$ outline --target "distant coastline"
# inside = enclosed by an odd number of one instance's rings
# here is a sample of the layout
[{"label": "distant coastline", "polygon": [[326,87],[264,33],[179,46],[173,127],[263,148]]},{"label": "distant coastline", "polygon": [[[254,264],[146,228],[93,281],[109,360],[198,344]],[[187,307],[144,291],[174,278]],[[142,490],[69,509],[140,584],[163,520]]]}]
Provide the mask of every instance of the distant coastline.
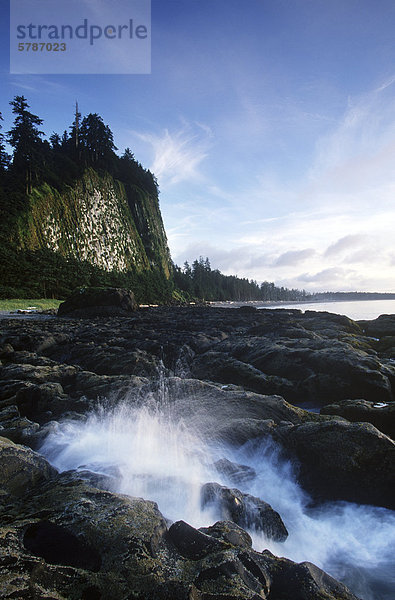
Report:
[{"label": "distant coastline", "polygon": [[250,306],[259,309],[299,309],[303,312],[306,310],[311,310],[319,312],[328,312],[345,315],[350,318],[356,321],[361,320],[369,320],[377,318],[381,314],[395,314],[395,294],[389,294],[382,298],[350,298],[346,300],[342,299],[330,299],[323,301],[318,300],[293,301],[253,301],[241,302],[243,301],[214,302],[208,303],[215,308],[238,308],[242,306]]}]

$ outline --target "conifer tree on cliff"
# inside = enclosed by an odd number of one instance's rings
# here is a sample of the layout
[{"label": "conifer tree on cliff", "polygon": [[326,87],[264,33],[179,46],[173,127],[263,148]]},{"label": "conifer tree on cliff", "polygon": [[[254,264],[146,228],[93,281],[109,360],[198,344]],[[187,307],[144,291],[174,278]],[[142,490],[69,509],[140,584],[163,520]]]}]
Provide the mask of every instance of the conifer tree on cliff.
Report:
[{"label": "conifer tree on cliff", "polygon": [[108,126],[104,124],[102,118],[96,113],[91,113],[83,119],[81,123],[79,140],[82,148],[82,154],[85,160],[86,164],[92,164],[99,163],[106,168],[110,166],[114,159],[114,152],[116,149],[113,138],[113,134]]},{"label": "conifer tree on cliff", "polygon": [[40,138],[44,133],[37,128],[43,123],[42,119],[28,111],[29,106],[24,96],[15,96],[14,100],[9,103],[12,107],[12,112],[16,115],[12,129],[8,133],[8,140],[10,144],[14,149],[12,164],[12,168],[17,172],[23,172],[25,176],[26,189],[26,193],[30,193],[32,188],[32,182],[37,173],[38,168],[40,164],[40,152],[41,140]]},{"label": "conifer tree on cliff", "polygon": [[[2,172],[3,174],[6,169],[8,165],[9,161],[9,157],[5,150],[4,141],[4,136],[1,132],[0,134],[0,175]],[[0,111],[0,121],[3,121],[3,117]],[[2,127],[0,123],[0,125],[0,130]]]}]

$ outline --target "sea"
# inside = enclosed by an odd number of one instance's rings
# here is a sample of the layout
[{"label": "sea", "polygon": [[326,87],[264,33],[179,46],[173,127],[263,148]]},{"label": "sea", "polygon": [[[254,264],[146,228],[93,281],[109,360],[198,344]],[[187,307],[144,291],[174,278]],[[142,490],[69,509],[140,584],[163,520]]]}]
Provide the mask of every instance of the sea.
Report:
[{"label": "sea", "polygon": [[395,299],[389,299],[385,300],[365,300],[343,301],[313,302],[272,303],[246,302],[233,302],[211,303],[212,306],[235,308],[245,305],[249,305],[254,306],[259,309],[299,309],[303,312],[310,310],[317,311],[324,311],[337,314],[344,315],[354,320],[372,320],[383,314],[395,314]]},{"label": "sea", "polygon": [[395,314],[395,299],[390,299],[386,300],[365,300],[343,301],[320,302],[310,303],[297,303],[285,304],[277,306],[272,306],[272,308],[297,308],[305,312],[306,310],[323,311],[344,315],[354,320],[372,320],[383,314]]}]

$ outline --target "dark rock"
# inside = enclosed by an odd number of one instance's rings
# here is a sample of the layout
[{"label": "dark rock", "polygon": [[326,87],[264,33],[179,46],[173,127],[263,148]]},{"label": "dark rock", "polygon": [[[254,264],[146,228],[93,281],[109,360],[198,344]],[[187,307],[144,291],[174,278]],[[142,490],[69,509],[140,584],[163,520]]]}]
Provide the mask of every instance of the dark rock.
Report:
[{"label": "dark rock", "polygon": [[246,465],[242,465],[232,462],[227,459],[220,459],[215,462],[214,466],[218,472],[224,475],[233,483],[239,484],[243,484],[252,481],[256,477],[256,473],[254,469]]},{"label": "dark rock", "polygon": [[[203,598],[221,598],[222,594],[215,594],[215,590],[217,590],[219,586],[224,587],[226,591],[231,592],[232,588],[237,587],[245,592],[246,590],[255,592],[257,598],[262,598],[262,583],[256,579],[237,557],[231,558],[226,556],[221,556],[216,560],[217,564],[202,569],[194,582],[197,587],[203,591],[208,593],[204,593]],[[232,580],[234,585],[229,585]],[[213,590],[215,595],[212,594]]]},{"label": "dark rock", "polygon": [[253,306],[249,305],[243,305],[238,308],[238,311],[244,314],[251,314],[255,315],[257,310],[257,308]]},{"label": "dark rock", "polygon": [[320,414],[325,415],[338,415],[343,417],[352,422],[369,422],[382,432],[395,439],[395,403],[376,403],[367,401],[362,399],[355,400],[346,400],[340,401],[335,404],[325,406],[321,409]]},{"label": "dark rock", "polygon": [[295,456],[300,460],[299,478],[302,485],[313,497],[316,501],[337,500],[346,500],[352,502],[395,508],[393,489],[395,457],[395,442],[368,423],[349,423],[345,421],[332,420],[327,422],[311,422],[292,427],[283,440],[291,455]]},{"label": "dark rock", "polygon": [[382,358],[388,358],[393,361],[395,358],[395,336],[384,336],[379,339],[375,344],[375,348]]},{"label": "dark rock", "polygon": [[[0,366],[0,409],[5,409],[3,424],[21,418],[15,429],[31,420],[41,427],[25,441],[34,445],[57,426],[51,420],[75,412],[80,416],[105,401],[111,406],[121,399],[133,405],[147,398],[166,398],[166,405],[192,431],[204,439],[238,445],[253,439],[271,438],[282,444],[289,457],[300,462],[299,479],[316,500],[341,499],[387,506],[393,475],[392,441],[369,425],[351,424],[334,416],[313,414],[291,405],[288,401],[310,403],[317,406],[350,398],[389,403],[395,379],[389,334],[376,341],[365,335],[354,321],[324,313],[265,310],[245,311],[197,307],[193,308],[158,308],[95,320],[60,319],[46,320],[2,320],[0,338],[3,356]],[[318,570],[251,550],[249,535],[230,521],[198,531],[205,541],[203,553],[217,543],[223,545],[199,558],[186,558],[168,536],[165,520],[154,503],[108,492],[111,477],[79,472],[58,474],[32,451],[5,440],[0,453],[0,478],[4,484],[0,499],[0,540],[2,567],[0,594],[5,598],[76,598],[91,600],[135,597],[141,600],[277,599],[352,600],[352,594]],[[66,564],[53,564],[23,546],[24,533],[42,522],[58,526],[102,557],[99,572]],[[238,472],[227,464],[218,466],[229,479],[253,476],[247,471]],[[215,384],[192,379],[190,374],[212,380]],[[251,392],[269,390],[270,396]],[[180,372],[186,379],[171,376]]]},{"label": "dark rock", "polygon": [[[249,535],[232,523],[217,523],[205,532],[198,531],[184,523],[175,523],[167,533],[166,524],[155,503],[106,492],[68,475],[45,477],[46,464],[37,461],[37,454],[6,441],[6,447],[13,449],[13,461],[39,469],[41,477],[18,486],[11,485],[12,491],[18,493],[12,503],[0,504],[0,542],[2,557],[1,595],[5,598],[79,598],[87,600],[111,600],[115,598],[138,598],[142,600],[207,600],[277,598],[275,591],[280,590],[284,599],[355,600],[354,596],[342,586],[311,565],[307,568],[284,559],[278,559],[267,553],[261,554],[252,550]],[[4,470],[0,469],[6,484],[10,488],[10,477],[4,477]]]},{"label": "dark rock", "polygon": [[324,416],[314,415],[291,405],[279,396],[264,396],[238,389],[222,389],[218,386],[192,379],[181,379],[176,377],[167,379],[167,390],[174,413],[180,418],[187,419],[190,427],[195,429],[206,439],[211,440],[215,439],[235,445],[240,445],[253,438],[268,436],[281,421],[288,421],[295,424],[312,419],[325,420]]},{"label": "dark rock", "polygon": [[367,335],[377,338],[381,338],[385,336],[395,336],[395,315],[391,315],[383,314],[376,319],[367,321],[368,320],[362,320],[358,321],[358,325],[362,328]]},{"label": "dark rock", "polygon": [[100,555],[96,550],[91,548],[78,537],[70,532],[66,528],[44,520],[33,524],[28,527],[24,533],[23,542],[26,549],[36,556],[44,558],[47,563],[58,565],[65,565],[97,572],[100,568],[101,564],[101,559]]},{"label": "dark rock", "polygon": [[250,535],[241,527],[232,521],[217,521],[213,526],[202,528],[198,530],[207,535],[224,541],[234,546],[244,548],[252,548],[252,540]]},{"label": "dark rock", "polygon": [[213,504],[217,505],[221,513],[222,520],[230,520],[244,528],[251,528],[258,531],[262,531],[267,538],[276,541],[282,542],[288,537],[288,533],[284,524],[279,514],[267,503],[258,498],[243,493],[237,489],[230,489],[217,483],[208,483],[202,486],[201,493],[201,498],[202,506]]},{"label": "dark rock", "polygon": [[82,288],[77,291],[64,302],[60,304],[58,311],[58,316],[67,316],[77,318],[84,317],[86,318],[110,316],[127,316],[138,308],[132,292],[118,288]]},{"label": "dark rock", "polygon": [[179,521],[172,524],[168,532],[168,537],[176,547],[179,553],[186,558],[194,560],[198,560],[212,553],[219,552],[229,547],[223,540],[212,537],[192,527],[183,521]]},{"label": "dark rock", "polygon": [[195,359],[191,368],[191,374],[198,379],[209,380],[225,383],[229,383],[245,387],[250,390],[262,394],[279,394],[287,397],[292,394],[292,382],[284,377],[280,377],[273,375],[268,375],[251,365],[227,354],[219,352],[209,351]]},{"label": "dark rock", "polygon": [[61,473],[60,478],[63,484],[71,482],[80,482],[82,481],[95,488],[107,491],[114,491],[122,478],[120,471],[116,467],[109,469],[107,473],[96,473],[89,470],[84,470],[83,468],[76,470],[66,471]]},{"label": "dark rock", "polygon": [[[203,364],[206,359],[208,364],[207,373],[212,380],[236,383],[241,382],[246,387],[262,393],[279,393],[292,402],[304,402],[311,400],[321,404],[326,404],[337,399],[364,397],[369,400],[376,400],[388,401],[392,399],[392,394],[390,377],[393,373],[393,368],[382,365],[377,357],[357,349],[345,342],[338,340],[329,340],[323,336],[317,339],[291,339],[279,337],[273,339],[269,336],[244,338],[239,336],[237,340],[229,338],[215,347],[215,359],[211,366],[209,354],[201,356],[196,362],[197,374],[202,378],[204,370]],[[227,365],[234,365],[234,380],[231,379]],[[240,364],[246,365],[241,369]]]},{"label": "dark rock", "polygon": [[20,496],[54,477],[57,473],[55,469],[42,457],[28,448],[14,444],[13,442],[5,438],[0,438],[0,484],[1,488],[11,495]]},{"label": "dark rock", "polygon": [[347,588],[316,566],[309,562],[305,562],[298,564],[286,559],[279,559],[274,556],[268,551],[264,551],[260,556],[256,556],[255,560],[261,563],[263,569],[267,569],[272,573],[272,577],[270,591],[270,597],[288,600],[327,600],[331,599],[342,600],[359,600]]},{"label": "dark rock", "polygon": [[11,405],[0,410],[0,434],[4,437],[9,439],[16,443],[23,443],[27,444],[30,438],[35,435],[39,429],[39,424],[31,421],[25,417],[21,417],[17,406]]}]

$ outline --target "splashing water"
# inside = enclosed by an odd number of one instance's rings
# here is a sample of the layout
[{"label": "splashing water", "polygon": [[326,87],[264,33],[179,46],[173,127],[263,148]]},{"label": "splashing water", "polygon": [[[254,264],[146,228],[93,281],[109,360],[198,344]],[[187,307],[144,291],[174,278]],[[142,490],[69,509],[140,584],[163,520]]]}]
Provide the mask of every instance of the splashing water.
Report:
[{"label": "splashing water", "polygon": [[[215,443],[210,444],[200,436],[197,430],[175,414],[169,402],[150,402],[137,405],[124,404],[110,409],[102,409],[92,414],[84,421],[66,421],[58,424],[57,429],[47,437],[40,451],[60,471],[75,469],[113,475],[113,491],[156,501],[163,515],[172,521],[183,519],[195,527],[208,526],[221,518],[215,507],[201,509],[200,488],[205,483],[214,481],[256,496],[267,502],[280,513],[289,533],[288,539],[283,543],[276,543],[252,531],[254,546],[258,551],[268,548],[276,555],[285,556],[297,562],[309,560],[342,581],[364,600],[389,600],[393,598],[394,585],[395,513],[385,509],[340,502],[324,505],[313,510],[308,508],[308,496],[296,483],[290,464],[280,459],[278,449],[266,441],[251,441],[238,450]],[[221,458],[249,466],[255,470],[256,477],[237,486],[215,469],[214,462]]]}]

